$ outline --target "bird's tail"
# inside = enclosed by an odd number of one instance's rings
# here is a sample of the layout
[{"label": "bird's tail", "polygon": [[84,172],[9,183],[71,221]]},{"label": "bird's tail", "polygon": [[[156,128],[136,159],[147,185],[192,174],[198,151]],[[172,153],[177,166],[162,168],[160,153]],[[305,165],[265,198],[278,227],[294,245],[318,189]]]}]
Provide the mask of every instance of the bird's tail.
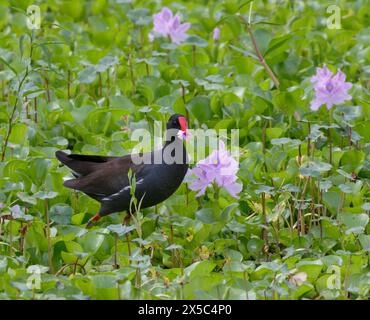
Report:
[{"label": "bird's tail", "polygon": [[60,150],[57,150],[55,154],[57,159],[62,163],[66,165],[68,164],[66,163],[68,163],[70,159],[68,158],[68,154],[67,154],[64,152]]},{"label": "bird's tail", "polygon": [[96,167],[96,163],[77,158],[77,155],[69,155],[66,153],[62,151],[58,150],[55,154],[57,159],[63,164],[70,168],[74,173],[76,177],[84,176],[90,173],[95,170]]}]

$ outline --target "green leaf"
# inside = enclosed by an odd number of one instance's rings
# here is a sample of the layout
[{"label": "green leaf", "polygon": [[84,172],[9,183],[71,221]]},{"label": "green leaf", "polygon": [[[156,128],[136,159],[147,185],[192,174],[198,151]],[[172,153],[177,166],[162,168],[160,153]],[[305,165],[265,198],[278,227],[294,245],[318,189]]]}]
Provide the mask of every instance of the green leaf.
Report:
[{"label": "green leaf", "polygon": [[18,73],[6,60],[1,57],[0,56],[0,61],[6,65],[15,75],[18,75]]},{"label": "green leaf", "polygon": [[12,131],[9,137],[9,142],[11,142],[15,144],[18,144],[23,145],[27,140],[28,126],[25,124],[21,123],[17,123],[12,127]]},{"label": "green leaf", "polygon": [[206,260],[204,261],[196,262],[187,267],[184,271],[185,275],[186,276],[190,279],[194,278],[198,276],[209,275],[209,274],[216,266],[216,264]]},{"label": "green leaf", "polygon": [[210,101],[208,97],[204,96],[197,96],[190,100],[190,101],[188,105],[188,109],[189,109],[193,116],[201,122],[204,122],[212,118],[212,112],[210,106]]},{"label": "green leaf", "polygon": [[248,241],[247,246],[248,251],[252,253],[257,255],[261,253],[264,245],[264,241],[261,239],[257,239],[253,238]]},{"label": "green leaf", "polygon": [[320,180],[319,183],[319,187],[321,191],[325,191],[326,192],[332,187],[333,183],[329,180]]},{"label": "green leaf", "polygon": [[109,68],[119,63],[119,62],[118,58],[114,56],[110,56],[108,55],[101,59],[96,67],[96,71],[100,72],[104,72],[105,71]]},{"label": "green leaf", "polygon": [[165,248],[165,250],[170,250],[183,249],[183,247],[181,245],[173,244]]},{"label": "green leaf", "polygon": [[105,238],[105,234],[108,233],[108,230],[104,231],[104,230],[99,232],[95,230],[85,234],[80,238],[78,239],[78,243],[80,243],[82,247],[84,252],[88,252],[92,254],[94,254],[100,247],[102,245]]},{"label": "green leaf", "polygon": [[89,84],[95,81],[97,75],[97,71],[95,66],[90,66],[88,67],[80,72],[79,72],[77,80],[82,83]]},{"label": "green leaf", "polygon": [[21,201],[22,200],[24,202],[32,204],[36,204],[37,203],[36,199],[28,194],[29,193],[23,192],[18,192],[17,195]]},{"label": "green leaf", "polygon": [[336,192],[332,191],[328,191],[323,194],[323,201],[324,203],[328,208],[332,214],[336,214],[338,210],[340,203],[340,195]]},{"label": "green leaf", "polygon": [[367,251],[370,251],[370,235],[362,234],[361,233],[358,237],[360,242],[363,249],[363,250]]},{"label": "green leaf", "polygon": [[350,180],[352,180],[352,178],[351,174],[348,173],[343,170],[339,169],[336,170],[336,171],[345,177]]},{"label": "green leaf", "polygon": [[184,43],[190,45],[198,47],[206,47],[208,46],[208,42],[198,36],[194,35],[190,35],[192,36],[188,36]]},{"label": "green leaf", "polygon": [[306,163],[305,166],[300,167],[299,171],[300,171],[301,174],[305,176],[320,177],[320,175],[322,172],[326,172],[330,170],[332,167],[332,165],[328,163],[324,162],[314,161],[316,162],[313,161]]},{"label": "green leaf", "polygon": [[356,183],[346,182],[348,183],[342,184],[341,184],[338,186],[340,190],[344,193],[351,194],[359,194],[363,185],[362,181],[356,181]]},{"label": "green leaf", "polygon": [[276,108],[278,108],[280,111],[289,116],[293,115],[296,110],[297,106],[301,104],[301,99],[302,93],[303,93],[301,89],[297,89],[293,91],[274,91],[273,93],[272,102]]},{"label": "green leaf", "polygon": [[321,260],[307,260],[303,259],[305,260],[299,261],[296,265],[296,266],[299,271],[304,272],[307,274],[309,282],[310,281],[315,281],[318,277],[320,274],[323,267],[323,264]]},{"label": "green leaf", "polygon": [[128,11],[127,15],[128,17],[134,24],[142,26],[148,25],[151,23],[152,19],[151,15],[149,10],[145,8],[140,8],[138,9],[133,9]]},{"label": "green leaf", "polygon": [[[283,133],[283,129],[277,127],[275,128],[267,128],[266,131],[266,135],[269,140],[276,139],[280,137]],[[290,142],[290,139],[289,140]]]},{"label": "green leaf", "polygon": [[257,29],[255,30],[254,31],[254,35],[256,39],[258,47],[262,54],[264,53],[268,46],[270,41],[271,41],[272,35],[270,32],[264,29]]},{"label": "green leaf", "polygon": [[285,50],[289,47],[289,41],[291,40],[292,36],[291,34],[287,34],[279,37],[274,38],[269,44],[269,45],[264,55],[265,55],[266,60],[267,59],[284,51]]},{"label": "green leaf", "polygon": [[271,139],[271,144],[274,145],[280,145],[287,144],[292,142],[292,139],[284,137],[285,138],[275,138]]},{"label": "green leaf", "polygon": [[366,214],[362,213],[349,213],[343,212],[338,214],[338,219],[341,223],[345,224],[347,228],[358,228],[363,231],[369,221],[369,216]]},{"label": "green leaf", "polygon": [[259,58],[254,54],[250,52],[243,49],[241,49],[233,45],[229,45],[232,49],[241,53],[245,56],[254,58],[255,60],[259,61]]},{"label": "green leaf", "polygon": [[362,168],[365,157],[365,155],[363,151],[353,149],[353,150],[346,151],[341,158],[340,163],[342,167],[343,165],[342,169],[347,172],[354,172],[358,173],[361,168]]},{"label": "green leaf", "polygon": [[273,194],[275,188],[270,186],[265,185],[261,185],[254,191],[258,194],[265,193],[269,194]]},{"label": "green leaf", "polygon": [[214,216],[213,210],[210,208],[203,208],[195,213],[196,217],[202,222],[206,224],[212,224],[217,222],[217,221]]},{"label": "green leaf", "polygon": [[107,226],[107,229],[113,233],[117,234],[120,238],[121,237],[125,235],[131,231],[135,229],[135,226],[128,226],[120,224],[113,224],[115,225],[111,225]]},{"label": "green leaf", "polygon": [[65,204],[55,204],[57,205],[53,205],[50,209],[50,219],[59,224],[67,224],[71,223],[71,219],[73,211],[71,207]]},{"label": "green leaf", "polygon": [[42,199],[42,200],[56,198],[54,197],[58,196],[58,194],[57,192],[49,191],[40,191],[34,194],[34,196],[35,198]]}]

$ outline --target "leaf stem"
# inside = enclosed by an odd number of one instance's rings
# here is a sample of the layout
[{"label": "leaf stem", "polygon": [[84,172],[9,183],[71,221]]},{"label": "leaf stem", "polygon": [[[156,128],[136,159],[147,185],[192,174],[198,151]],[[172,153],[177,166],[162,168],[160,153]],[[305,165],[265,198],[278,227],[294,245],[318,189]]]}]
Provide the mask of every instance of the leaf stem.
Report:
[{"label": "leaf stem", "polygon": [[[171,222],[170,229],[170,245],[173,245],[174,243],[174,232],[172,223]],[[175,254],[176,249],[172,249],[174,250],[171,250],[172,260],[172,268],[175,268],[176,264]]]},{"label": "leaf stem", "polygon": [[182,83],[181,85],[181,92],[182,98],[184,105],[184,106],[186,113],[186,117],[188,122],[188,126],[190,126],[190,115],[188,109],[186,105],[186,89],[184,85]]},{"label": "leaf stem", "polygon": [[308,126],[308,130],[307,143],[307,155],[308,159],[310,157],[311,141],[310,134],[311,136],[311,126],[310,122],[307,122]]},{"label": "leaf stem", "polygon": [[331,128],[332,120],[332,109],[330,109],[329,112],[329,125],[328,132],[329,148],[329,162],[332,166],[332,132]]},{"label": "leaf stem", "polygon": [[70,87],[71,81],[71,72],[72,71],[68,70],[67,75],[67,93],[68,101],[71,97]]},{"label": "leaf stem", "polygon": [[119,235],[115,234],[114,247],[114,268],[118,269],[119,268],[118,261],[118,236]]},{"label": "leaf stem", "polygon": [[258,59],[266,71],[273,82],[278,89],[280,85],[280,83],[279,81],[265,60],[258,46],[255,36],[254,36],[251,23],[246,23],[246,28],[251,38],[254,49]]},{"label": "leaf stem", "polygon": [[38,118],[37,103],[37,97],[35,97],[34,100],[34,120],[36,124],[38,122]]},{"label": "leaf stem", "polygon": [[47,72],[45,71],[44,77],[45,87],[46,95],[48,103],[50,103],[51,99],[49,87],[49,80],[47,76]]},{"label": "leaf stem", "polygon": [[297,223],[300,234],[300,235],[304,235],[305,233],[305,225],[304,216],[302,213],[302,203],[304,200],[305,195],[307,188],[309,180],[310,182],[310,177],[307,177],[303,190],[301,196],[298,213],[298,221]]},{"label": "leaf stem", "polygon": [[[107,97],[111,96],[110,95],[110,74],[109,67],[106,72],[107,74],[107,88],[106,93],[107,91]],[[107,100],[109,104],[109,99],[107,99]]]},{"label": "leaf stem", "polygon": [[196,47],[194,44],[192,47],[192,62],[194,68],[196,65]]},{"label": "leaf stem", "polygon": [[134,74],[132,58],[132,53],[130,52],[128,56],[128,62],[130,74],[130,78],[132,85],[133,89],[132,87],[132,94],[134,94],[136,90],[135,88],[136,86]]},{"label": "leaf stem", "polygon": [[48,260],[49,272],[52,273],[53,273],[52,259],[51,246],[50,227],[49,208],[49,206],[48,199],[45,199],[45,210],[46,228],[46,232],[48,247]]},{"label": "leaf stem", "polygon": [[349,148],[351,151],[352,143],[352,129],[349,125],[348,128],[348,142]]},{"label": "leaf stem", "polygon": [[9,225],[9,244],[10,242],[9,251],[9,255],[12,256],[13,252],[13,217],[11,212],[10,216]]},{"label": "leaf stem", "polygon": [[100,99],[102,96],[102,77],[101,72],[98,72],[98,93]]},{"label": "leaf stem", "polygon": [[[129,235],[129,231],[125,236],[127,244],[128,253],[129,257],[129,265],[131,265],[131,255],[132,255],[130,239]],[[125,217],[122,224],[124,225],[128,225],[131,216],[132,215],[128,213]]]},{"label": "leaf stem", "polygon": [[6,81],[2,80],[2,100],[6,101],[5,100],[5,82]]},{"label": "leaf stem", "polygon": [[[8,121],[8,129],[4,140],[3,149],[2,147],[1,161],[3,162],[5,158],[5,155],[10,135],[12,131],[13,126],[13,122],[19,99],[20,91],[25,81],[29,74],[30,70],[30,66],[32,62],[33,48],[33,34],[31,34],[30,41],[31,42],[30,49],[30,54],[29,59],[30,57],[30,62],[27,66],[23,77],[19,83],[17,90],[17,95],[14,103],[12,109],[11,115]],[[8,96],[10,96],[9,93]]]},{"label": "leaf stem", "polygon": [[267,228],[268,228],[267,224],[266,207],[265,194],[263,191],[261,194],[262,210],[263,228],[262,233],[262,237],[264,241],[263,253],[267,254],[269,249],[268,235],[268,231]]}]

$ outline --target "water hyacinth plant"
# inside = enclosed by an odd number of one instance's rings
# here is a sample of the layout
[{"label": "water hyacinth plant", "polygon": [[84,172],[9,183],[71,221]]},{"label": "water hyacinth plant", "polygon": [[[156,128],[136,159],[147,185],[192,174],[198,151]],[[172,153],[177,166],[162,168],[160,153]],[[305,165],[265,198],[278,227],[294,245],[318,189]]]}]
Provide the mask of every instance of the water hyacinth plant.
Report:
[{"label": "water hyacinth plant", "polygon": [[348,90],[352,88],[352,84],[350,82],[346,82],[346,75],[340,70],[334,75],[324,64],[323,68],[317,68],[316,74],[312,76],[310,80],[314,85],[315,97],[312,101],[310,106],[311,110],[316,111],[320,108],[321,105],[325,105],[329,111],[333,106],[333,105],[337,105],[352,99],[352,96],[348,94]]},{"label": "water hyacinth plant", "polygon": [[219,144],[219,149],[214,151],[206,158],[199,161],[195,167],[191,170],[190,175],[196,176],[195,180],[190,183],[189,188],[194,191],[199,192],[195,195],[198,197],[203,195],[208,187],[214,185],[225,189],[232,197],[237,198],[242,189],[242,184],[237,182],[238,163],[229,153],[225,148],[225,143],[221,140]]},{"label": "water hyacinth plant", "polygon": [[157,34],[164,37],[168,37],[174,44],[179,44],[185,41],[187,37],[187,32],[191,25],[190,23],[180,23],[180,19],[179,14],[173,15],[172,11],[168,8],[164,7],[161,11],[153,16],[153,22],[154,26],[150,37]]}]

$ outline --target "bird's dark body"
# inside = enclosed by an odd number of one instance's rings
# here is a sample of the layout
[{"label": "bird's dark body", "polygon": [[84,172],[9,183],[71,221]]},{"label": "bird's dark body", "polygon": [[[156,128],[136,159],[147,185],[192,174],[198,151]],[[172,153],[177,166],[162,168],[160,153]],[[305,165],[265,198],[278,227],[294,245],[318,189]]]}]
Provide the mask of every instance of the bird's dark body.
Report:
[{"label": "bird's dark body", "polygon": [[[165,200],[175,192],[182,182],[186,174],[188,167],[186,151],[182,141],[174,137],[172,141],[168,141],[162,149],[158,150],[142,155],[142,159],[147,159],[141,164],[134,163],[136,158],[129,155],[121,157],[111,157],[83,155],[73,154],[69,155],[62,151],[56,151],[56,158],[71,169],[76,178],[75,179],[65,181],[64,186],[83,192],[101,203],[101,207],[99,212],[99,216],[104,216],[115,212],[126,211],[130,211],[131,195],[130,184],[128,174],[130,168],[136,181],[135,197],[141,204],[140,208],[145,208],[153,206]],[[163,161],[157,164],[153,162],[156,159],[163,159],[164,149],[172,143],[181,144],[180,148],[176,149],[183,152],[182,163],[167,164]]]}]

